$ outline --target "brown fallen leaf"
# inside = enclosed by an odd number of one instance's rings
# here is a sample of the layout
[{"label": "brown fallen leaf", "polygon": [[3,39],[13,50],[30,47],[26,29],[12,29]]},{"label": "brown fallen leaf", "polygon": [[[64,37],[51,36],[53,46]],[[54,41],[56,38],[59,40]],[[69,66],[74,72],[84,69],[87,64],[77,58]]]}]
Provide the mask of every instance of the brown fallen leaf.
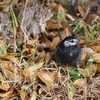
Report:
[{"label": "brown fallen leaf", "polygon": [[81,55],[80,62],[80,66],[84,66],[85,64],[85,60],[87,56],[87,53],[83,50],[81,48]]},{"label": "brown fallen leaf", "polygon": [[52,50],[55,50],[56,46],[60,40],[61,39],[57,36],[58,37],[55,37],[51,44]]},{"label": "brown fallen leaf", "polygon": [[10,55],[7,55],[0,57],[0,59],[5,60],[11,61],[16,63],[19,64],[19,60],[14,56]]},{"label": "brown fallen leaf", "polygon": [[53,40],[56,36],[57,36],[58,32],[50,31],[47,36],[52,42]]},{"label": "brown fallen leaf", "polygon": [[56,83],[57,79],[57,72],[53,71],[55,72],[36,72],[36,73],[41,80],[46,84],[48,90],[49,88],[50,90],[51,85]]},{"label": "brown fallen leaf", "polygon": [[6,80],[0,72],[0,89],[5,91],[9,91],[7,90],[11,87],[7,84]]},{"label": "brown fallen leaf", "polygon": [[13,62],[7,61],[2,61],[1,63],[0,61],[1,69],[2,69],[5,76],[7,78],[10,80],[17,81],[21,81],[22,77],[19,73],[18,75],[18,71],[17,67],[16,67],[11,63]]},{"label": "brown fallen leaf", "polygon": [[83,6],[78,5],[78,10],[82,18],[83,17],[84,18],[86,14],[85,10],[81,7]]},{"label": "brown fallen leaf", "polygon": [[53,55],[53,53],[51,52],[47,52],[45,56],[45,65],[47,65]]},{"label": "brown fallen leaf", "polygon": [[[90,11],[89,13],[86,17],[84,21],[86,22],[84,23],[91,24],[91,21],[94,20],[94,14],[90,14]],[[88,8],[87,10],[89,10]]]},{"label": "brown fallen leaf", "polygon": [[80,45],[84,45],[85,44],[85,40],[81,40],[83,39],[79,40]]},{"label": "brown fallen leaf", "polygon": [[96,65],[92,64],[90,65],[84,69],[80,68],[78,68],[78,72],[82,75],[87,77],[91,77],[96,73],[97,67]]},{"label": "brown fallen leaf", "polygon": [[66,7],[67,11],[67,16],[69,19],[74,21],[74,20],[78,19],[77,13],[75,7],[76,6],[70,5]]},{"label": "brown fallen leaf", "polygon": [[59,22],[62,22],[66,20],[65,13],[66,13],[66,9],[64,8],[63,7],[61,4],[56,5],[58,6],[54,6],[56,7],[52,10],[57,13],[57,18]]},{"label": "brown fallen leaf", "polygon": [[74,83],[74,85],[76,85],[82,89],[83,87],[84,99],[85,100],[87,99],[87,80],[85,79],[77,79]]},{"label": "brown fallen leaf", "polygon": [[95,52],[100,53],[100,44],[98,40],[98,43],[91,43],[90,42],[89,47],[92,48]]},{"label": "brown fallen leaf", "polygon": [[61,24],[63,29],[65,33],[65,36],[71,36],[73,32],[73,28],[67,23],[69,22],[62,22]]},{"label": "brown fallen leaf", "polygon": [[[2,7],[6,5],[11,2],[11,0],[2,0],[4,1],[0,2],[0,7]],[[12,5],[13,4],[17,4],[18,2],[18,0],[12,0]]]},{"label": "brown fallen leaf", "polygon": [[21,90],[20,90],[15,87],[14,86],[14,90],[18,92],[20,94],[21,100],[25,100],[26,96],[26,93]]},{"label": "brown fallen leaf", "polygon": [[28,43],[24,44],[25,49],[26,47],[37,48],[39,44],[38,36],[34,36],[36,37],[33,39],[27,40],[27,42]]},{"label": "brown fallen leaf", "polygon": [[100,64],[97,64],[97,68],[96,73],[99,73],[100,75]]},{"label": "brown fallen leaf", "polygon": [[88,61],[96,62],[100,63],[100,53],[95,53],[97,54],[93,54],[92,56]]},{"label": "brown fallen leaf", "polygon": [[85,59],[86,59],[87,55],[87,53],[83,50],[81,50],[81,61]]},{"label": "brown fallen leaf", "polygon": [[26,68],[27,71],[32,72],[37,70],[41,68],[42,68],[42,67],[44,63],[45,62],[40,62],[36,64],[33,63],[35,62],[30,62],[29,66]]},{"label": "brown fallen leaf", "polygon": [[24,57],[29,58],[36,54],[36,50],[32,48],[24,48],[22,51],[22,55],[23,53]]},{"label": "brown fallen leaf", "polygon": [[41,86],[38,91],[38,95],[42,97],[46,97],[45,96],[48,92],[47,91],[47,87],[46,86],[41,84]]},{"label": "brown fallen leaf", "polygon": [[[11,95],[12,97],[13,90],[13,86],[11,89],[5,92],[0,92],[0,97],[5,98],[5,97],[10,99]],[[7,100],[8,100],[8,99],[7,98]]]},{"label": "brown fallen leaf", "polygon": [[70,34],[67,27],[64,29],[64,31],[66,35],[66,36],[70,36]]},{"label": "brown fallen leaf", "polygon": [[62,40],[66,37],[66,33],[63,31],[61,31],[59,35],[60,35],[61,40]]},{"label": "brown fallen leaf", "polygon": [[100,41],[100,36],[95,39],[98,41]]},{"label": "brown fallen leaf", "polygon": [[13,62],[9,61],[0,61],[0,65],[1,69],[3,72],[4,76],[8,79],[12,81],[19,82],[23,81],[24,78],[26,78],[30,79],[31,77],[31,73],[28,72],[28,71],[20,69],[17,65],[13,64]]},{"label": "brown fallen leaf", "polygon": [[86,79],[77,79],[76,82],[75,80],[73,84],[79,86],[79,87],[83,87],[87,85],[87,83]]},{"label": "brown fallen leaf", "polygon": [[45,4],[48,6],[48,7],[53,9],[57,4],[53,2],[49,2]]},{"label": "brown fallen leaf", "polygon": [[0,40],[0,57],[6,55],[7,55],[7,48],[5,44],[4,40]]},{"label": "brown fallen leaf", "polygon": [[52,43],[44,36],[42,36],[41,39],[41,46],[44,48],[52,48],[52,45],[51,47]]},{"label": "brown fallen leaf", "polygon": [[46,29],[49,30],[59,29],[60,27],[60,26],[56,20],[52,18],[53,19],[51,19],[48,21],[47,22]]}]

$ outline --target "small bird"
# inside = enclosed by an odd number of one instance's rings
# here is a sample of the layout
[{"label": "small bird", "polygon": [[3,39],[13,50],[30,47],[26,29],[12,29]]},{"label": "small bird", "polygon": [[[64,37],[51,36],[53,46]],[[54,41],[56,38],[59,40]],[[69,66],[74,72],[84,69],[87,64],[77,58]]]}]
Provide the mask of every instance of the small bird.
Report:
[{"label": "small bird", "polygon": [[58,43],[56,47],[55,54],[55,59],[61,64],[72,66],[76,66],[77,68],[78,64],[78,63],[80,59],[80,48],[79,41],[76,37],[72,36],[69,36],[65,38]]}]

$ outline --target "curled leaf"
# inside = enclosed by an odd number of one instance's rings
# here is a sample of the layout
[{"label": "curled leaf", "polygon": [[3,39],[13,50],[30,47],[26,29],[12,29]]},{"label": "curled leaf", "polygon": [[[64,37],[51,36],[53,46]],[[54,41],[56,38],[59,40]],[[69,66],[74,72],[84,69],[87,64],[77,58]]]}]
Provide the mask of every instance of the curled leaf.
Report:
[{"label": "curled leaf", "polygon": [[50,89],[51,85],[56,83],[57,79],[57,72],[53,71],[55,72],[36,72],[36,73],[41,80],[45,83],[48,89]]}]

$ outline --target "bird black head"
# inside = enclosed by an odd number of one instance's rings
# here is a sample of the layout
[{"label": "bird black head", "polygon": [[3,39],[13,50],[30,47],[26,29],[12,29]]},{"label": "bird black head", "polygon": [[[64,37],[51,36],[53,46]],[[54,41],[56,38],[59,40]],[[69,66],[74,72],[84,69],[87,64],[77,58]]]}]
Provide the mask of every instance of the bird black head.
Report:
[{"label": "bird black head", "polygon": [[68,48],[76,45],[80,43],[79,42],[77,38],[73,36],[69,36],[63,39],[63,40],[58,43],[59,47],[62,49]]},{"label": "bird black head", "polygon": [[62,42],[65,47],[73,46],[77,45],[78,41],[78,39],[77,38],[73,36],[68,36],[70,37],[66,37]]}]

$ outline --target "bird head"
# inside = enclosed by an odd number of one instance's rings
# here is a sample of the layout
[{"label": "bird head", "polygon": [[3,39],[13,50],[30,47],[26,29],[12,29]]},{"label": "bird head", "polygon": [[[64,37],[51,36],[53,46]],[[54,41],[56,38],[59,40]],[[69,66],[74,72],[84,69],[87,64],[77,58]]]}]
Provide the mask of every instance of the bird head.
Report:
[{"label": "bird head", "polygon": [[65,47],[74,46],[78,44],[79,42],[79,41],[76,37],[70,36],[68,37],[66,37],[63,41],[63,43]]}]

